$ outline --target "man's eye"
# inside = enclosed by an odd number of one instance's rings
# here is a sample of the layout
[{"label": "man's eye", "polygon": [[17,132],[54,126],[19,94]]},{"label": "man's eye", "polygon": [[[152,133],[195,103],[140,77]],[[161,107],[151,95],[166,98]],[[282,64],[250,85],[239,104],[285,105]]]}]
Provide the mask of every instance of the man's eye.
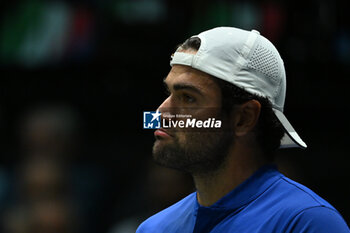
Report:
[{"label": "man's eye", "polygon": [[196,101],[196,99],[190,95],[189,95],[185,93],[186,94],[183,94],[184,101],[188,103],[192,103]]}]

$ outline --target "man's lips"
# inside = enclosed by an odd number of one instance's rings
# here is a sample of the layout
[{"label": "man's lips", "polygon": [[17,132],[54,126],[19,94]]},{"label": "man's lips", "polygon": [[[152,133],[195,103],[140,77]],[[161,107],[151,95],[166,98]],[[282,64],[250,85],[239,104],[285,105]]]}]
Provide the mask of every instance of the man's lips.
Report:
[{"label": "man's lips", "polygon": [[157,137],[167,138],[168,137],[172,137],[172,136],[167,130],[160,128],[162,129],[158,129],[154,132],[154,136]]}]

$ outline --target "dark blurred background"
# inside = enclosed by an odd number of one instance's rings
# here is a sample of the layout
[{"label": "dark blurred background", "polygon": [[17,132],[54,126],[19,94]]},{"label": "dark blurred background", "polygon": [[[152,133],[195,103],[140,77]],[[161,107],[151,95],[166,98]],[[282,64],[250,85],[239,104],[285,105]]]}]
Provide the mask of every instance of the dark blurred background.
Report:
[{"label": "dark blurred background", "polygon": [[277,161],[281,171],[293,179],[311,188],[336,207],[349,224],[350,220],[349,157],[348,142],[349,138],[348,88],[350,57],[350,32],[348,12],[345,1],[324,0],[316,1],[264,1],[132,0],[68,0],[62,1],[44,0],[14,0],[1,3],[0,14],[0,227],[0,232],[9,233],[43,232],[48,233],[76,232],[93,233],[122,233],[135,232],[135,228],[146,217],[180,199],[193,190],[191,179],[186,175],[154,165],[151,161],[151,151],[154,132],[142,129],[142,112],[156,109],[164,97],[162,86],[162,80],[169,70],[169,59],[176,46],[192,35],[215,26],[231,26],[258,30],[275,44],[285,62],[287,77],[287,95],[285,113],[309,147],[305,150],[291,149],[279,151]]}]

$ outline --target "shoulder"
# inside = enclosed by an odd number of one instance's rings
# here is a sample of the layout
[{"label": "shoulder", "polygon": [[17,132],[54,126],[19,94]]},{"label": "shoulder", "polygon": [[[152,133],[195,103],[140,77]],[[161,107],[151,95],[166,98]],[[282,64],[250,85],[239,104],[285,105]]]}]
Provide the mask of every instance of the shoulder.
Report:
[{"label": "shoulder", "polygon": [[275,197],[280,199],[281,215],[287,219],[288,230],[285,232],[321,232],[319,233],[328,232],[338,232],[340,233],[345,232],[350,233],[349,229],[346,223],[338,211],[329,203],[310,189],[305,186],[286,177],[282,176],[280,180],[276,184],[276,191],[280,191]]},{"label": "shoulder", "polygon": [[182,224],[186,224],[186,221],[190,221],[191,216],[194,211],[195,207],[196,199],[196,193],[192,193],[183,199],[169,207],[154,215],[149,218],[142,223],[138,228],[136,232],[138,233],[149,232],[165,232],[164,230],[168,229],[167,233],[168,232],[177,232],[175,231],[170,231],[168,227],[178,226]]},{"label": "shoulder", "polygon": [[330,232],[345,233],[349,233],[350,231],[346,223],[339,213],[335,209],[323,206],[318,206],[314,207],[310,207],[299,212],[291,222],[289,226],[289,230],[286,232],[297,232],[318,233],[326,233]]},{"label": "shoulder", "polygon": [[280,204],[282,204],[286,207],[292,207],[295,211],[299,212],[304,209],[310,208],[311,207],[322,206],[326,207],[330,209],[335,209],[333,206],[313,191],[307,187],[286,177],[282,175],[278,182],[270,188],[274,195],[270,195],[274,198],[281,200]]}]

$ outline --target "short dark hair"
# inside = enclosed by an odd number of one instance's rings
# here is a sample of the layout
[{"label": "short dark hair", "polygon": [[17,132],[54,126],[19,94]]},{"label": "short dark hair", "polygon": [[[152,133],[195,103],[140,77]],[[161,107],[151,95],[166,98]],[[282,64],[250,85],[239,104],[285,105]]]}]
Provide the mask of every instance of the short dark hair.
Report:
[{"label": "short dark hair", "polygon": [[[271,102],[267,97],[263,97],[255,94],[252,94],[237,86],[233,84],[218,78],[214,77],[214,79],[219,86],[221,90],[222,96],[222,107],[224,111],[231,111],[234,106],[238,104],[242,104],[250,100],[257,100],[261,105],[261,110],[257,125],[256,124],[255,131],[256,139],[262,150],[265,156],[268,161],[273,161],[275,152],[280,146],[281,140],[284,134],[284,129],[282,125],[275,115],[273,111]],[[197,50],[199,49],[201,43],[200,38],[196,37],[191,37],[179,46],[182,50],[186,50],[190,49]]]},{"label": "short dark hair", "polygon": [[218,84],[221,90],[222,96],[222,109],[228,113],[236,105],[242,104],[250,100],[254,100],[258,101],[261,105],[261,109],[258,121],[254,129],[256,140],[260,146],[267,160],[272,161],[274,157],[274,152],[280,147],[280,143],[282,138],[284,134],[284,129],[282,125],[275,115],[270,101],[268,98],[253,94],[250,93],[239,87],[221,79],[215,78],[216,83]]},{"label": "short dark hair", "polygon": [[201,44],[201,41],[199,37],[192,37],[188,39],[183,43],[178,46],[180,48],[183,50],[187,50],[192,49],[197,51],[197,49],[198,51]]}]

